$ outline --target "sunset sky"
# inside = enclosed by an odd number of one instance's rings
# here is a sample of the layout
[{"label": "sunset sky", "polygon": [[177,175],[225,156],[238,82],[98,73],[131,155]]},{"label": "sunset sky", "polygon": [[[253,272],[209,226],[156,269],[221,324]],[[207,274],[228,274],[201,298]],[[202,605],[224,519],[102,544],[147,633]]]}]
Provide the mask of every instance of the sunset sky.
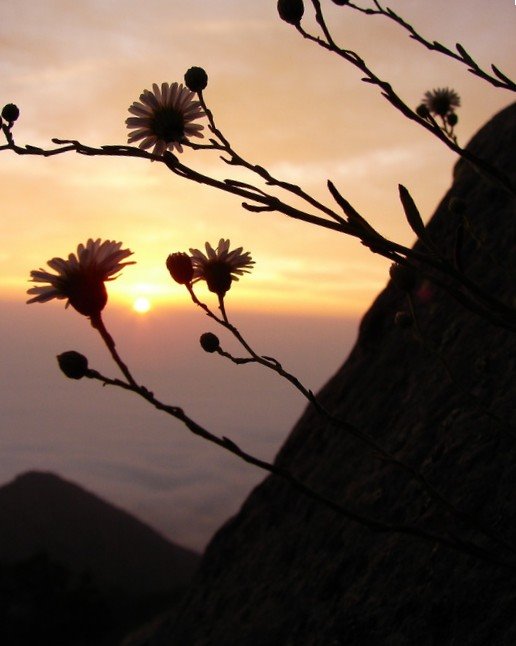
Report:
[{"label": "sunset sky", "polygon": [[[220,128],[244,157],[332,205],[325,183],[331,178],[344,196],[384,234],[408,245],[414,241],[398,202],[397,183],[408,186],[426,221],[451,183],[454,155],[426,131],[401,117],[373,86],[360,82],[360,72],[307,41],[276,15],[276,0],[83,0],[73,3],[62,0],[2,0],[0,30],[0,104],[17,103],[22,114],[13,131],[17,143],[51,147],[51,137],[78,139],[88,145],[125,144],[127,109],[152,82],[181,81],[190,65],[204,66],[210,78],[205,97]],[[256,268],[230,290],[229,309],[239,312],[265,345],[268,339],[294,361],[313,334],[316,355],[298,365],[309,386],[320,387],[346,356],[358,320],[387,280],[389,262],[370,254],[355,240],[272,213],[250,214],[242,209],[238,198],[176,178],[161,165],[135,159],[87,158],[72,154],[50,158],[22,157],[0,151],[1,212],[0,275],[1,323],[5,332],[2,377],[9,385],[0,401],[5,410],[0,483],[15,474],[15,466],[30,467],[30,451],[16,463],[12,432],[24,434],[26,448],[35,433],[50,433],[54,442],[62,442],[53,424],[88,413],[75,399],[82,384],[68,384],[52,372],[52,388],[45,381],[45,358],[70,347],[60,347],[61,335],[70,344],[80,341],[93,348],[92,332],[76,312],[63,312],[62,303],[24,306],[30,270],[42,267],[52,256],[65,256],[90,237],[120,240],[133,251],[136,262],[110,288],[114,322],[148,378],[162,379],[171,356],[153,346],[154,365],[148,368],[140,355],[144,333],[155,339],[167,329],[165,314],[173,306],[180,317],[187,317],[187,294],[170,280],[164,264],[167,254],[227,238],[252,253]],[[379,76],[389,81],[409,105],[416,107],[427,89],[453,87],[461,97],[457,134],[462,145],[494,114],[511,102],[512,95],[474,78],[465,67],[422,49],[395,24],[322,1],[337,42],[360,53]],[[516,9],[512,0],[392,0],[386,3],[427,36],[452,47],[458,40],[483,67],[493,63],[513,77]],[[227,167],[213,153],[185,151],[186,163],[216,177],[253,181],[253,176]],[[212,412],[206,407],[206,421],[240,427],[239,410],[224,407],[214,398]],[[206,373],[192,372],[180,388],[193,410],[205,408],[194,396],[207,381]],[[277,448],[304,405],[298,401],[280,423],[271,446]],[[128,505],[138,493],[122,494],[123,486],[105,477],[100,491]],[[221,518],[214,519],[200,530],[179,538],[200,547]],[[38,458],[36,467],[61,468],[73,477],[62,445],[60,462]],[[36,428],[51,406],[52,393],[61,388],[59,412]],[[185,349],[181,364],[187,373],[199,358],[193,343],[190,355]],[[149,315],[132,312],[134,300],[144,297],[151,303]],[[133,509],[159,524],[159,517],[139,503]],[[230,372],[216,378],[220,393],[229,387]],[[176,329],[170,335],[186,344],[190,336]],[[90,486],[97,480],[85,469],[77,469]],[[27,347],[34,347],[34,363],[28,368]],[[88,383],[89,402],[100,389]],[[307,2],[306,26],[315,28]],[[266,425],[272,434],[276,423],[269,418]],[[303,330],[292,338],[291,329],[297,325]],[[322,364],[310,370],[319,355]]]}]

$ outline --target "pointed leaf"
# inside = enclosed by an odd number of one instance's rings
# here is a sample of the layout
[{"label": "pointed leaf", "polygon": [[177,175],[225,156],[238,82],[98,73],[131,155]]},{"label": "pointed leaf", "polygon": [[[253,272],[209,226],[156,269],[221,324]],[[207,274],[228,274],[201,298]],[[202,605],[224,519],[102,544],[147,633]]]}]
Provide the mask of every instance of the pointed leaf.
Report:
[{"label": "pointed leaf", "polygon": [[491,67],[496,76],[505,82],[513,87],[515,86],[515,83],[493,64],[492,63]]},{"label": "pointed leaf", "polygon": [[348,222],[353,225],[358,229],[369,234],[371,234],[375,237],[378,237],[378,233],[374,229],[352,206],[339,192],[331,181],[329,179],[327,183],[328,188],[332,196],[348,218]]},{"label": "pointed leaf", "polygon": [[465,61],[474,67],[478,67],[474,60],[472,58],[460,43],[456,43],[456,48],[459,53],[464,61]]},{"label": "pointed leaf", "polygon": [[399,184],[399,193],[401,202],[408,222],[413,231],[424,244],[428,247],[434,249],[434,246],[429,237],[418,209],[413,199],[406,188],[403,185]]}]

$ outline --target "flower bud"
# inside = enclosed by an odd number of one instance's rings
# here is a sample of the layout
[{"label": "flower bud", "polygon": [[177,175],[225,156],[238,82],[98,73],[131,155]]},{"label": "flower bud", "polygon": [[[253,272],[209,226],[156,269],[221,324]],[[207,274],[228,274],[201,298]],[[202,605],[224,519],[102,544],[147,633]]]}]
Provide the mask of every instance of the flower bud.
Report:
[{"label": "flower bud", "polygon": [[207,87],[208,79],[207,73],[203,68],[194,66],[188,69],[184,76],[184,80],[187,87],[193,92],[199,92],[203,90]]},{"label": "flower bud", "polygon": [[19,117],[20,113],[19,108],[14,104],[10,103],[5,105],[2,110],[1,116],[8,122],[11,123],[15,122]]},{"label": "flower bud", "polygon": [[404,311],[399,311],[395,313],[394,322],[396,326],[402,329],[406,329],[412,326],[413,322],[412,316],[408,312]]},{"label": "flower bud", "polygon": [[304,7],[303,0],[278,0],[277,9],[281,19],[290,24],[299,24],[304,13]]},{"label": "flower bud", "polygon": [[416,274],[413,268],[395,263],[396,264],[391,265],[389,272],[391,278],[394,283],[400,290],[408,292],[414,288],[416,283]]},{"label": "flower bud", "polygon": [[88,361],[85,356],[75,351],[67,351],[57,356],[59,366],[63,373],[69,378],[78,380],[87,375],[88,371]]},{"label": "flower bud", "polygon": [[166,265],[173,279],[180,284],[188,284],[192,281],[194,270],[191,258],[186,253],[181,252],[177,253],[173,253],[167,257]]},{"label": "flower bud", "polygon": [[455,112],[451,112],[446,116],[446,120],[449,125],[453,128],[458,122],[458,117],[456,113]]},{"label": "flower bud", "polygon": [[416,112],[418,116],[424,119],[425,119],[429,118],[430,112],[428,108],[425,104],[421,104],[416,108]]},{"label": "flower bud", "polygon": [[203,349],[204,350],[209,353],[213,353],[217,351],[220,347],[220,343],[218,337],[214,334],[210,332],[206,332],[201,335],[200,340],[200,344]]}]

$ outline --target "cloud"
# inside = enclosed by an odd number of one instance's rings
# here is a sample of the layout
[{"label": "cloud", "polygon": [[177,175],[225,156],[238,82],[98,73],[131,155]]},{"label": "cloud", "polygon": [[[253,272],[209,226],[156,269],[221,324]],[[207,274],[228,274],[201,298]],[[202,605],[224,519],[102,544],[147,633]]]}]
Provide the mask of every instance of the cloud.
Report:
[{"label": "cloud", "polygon": [[320,184],[326,178],[341,179],[351,181],[357,181],[366,179],[374,181],[375,177],[382,178],[386,172],[390,174],[405,166],[420,167],[424,165],[423,145],[418,144],[411,146],[381,148],[369,150],[360,154],[352,154],[346,157],[303,163],[293,163],[287,160],[274,163],[270,171],[272,175],[289,182],[308,185],[316,183]]}]

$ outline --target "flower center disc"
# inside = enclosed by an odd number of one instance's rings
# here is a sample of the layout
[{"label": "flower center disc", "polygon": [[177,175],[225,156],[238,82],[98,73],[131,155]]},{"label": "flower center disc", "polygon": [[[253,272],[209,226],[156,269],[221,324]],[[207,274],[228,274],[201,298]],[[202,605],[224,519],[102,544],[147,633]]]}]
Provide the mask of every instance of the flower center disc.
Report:
[{"label": "flower center disc", "polygon": [[230,289],[232,281],[231,269],[225,261],[213,260],[209,262],[204,271],[206,280],[209,290],[222,296]]},{"label": "flower center disc", "polygon": [[103,281],[104,277],[93,271],[86,273],[78,273],[69,277],[67,281],[65,292],[71,304],[77,311],[86,316],[98,315],[105,306],[107,302],[107,293],[105,285]]},{"label": "flower center disc", "polygon": [[183,115],[175,109],[169,108],[161,110],[155,114],[152,127],[155,134],[158,138],[168,143],[174,141],[181,141],[184,137],[184,122]]}]

